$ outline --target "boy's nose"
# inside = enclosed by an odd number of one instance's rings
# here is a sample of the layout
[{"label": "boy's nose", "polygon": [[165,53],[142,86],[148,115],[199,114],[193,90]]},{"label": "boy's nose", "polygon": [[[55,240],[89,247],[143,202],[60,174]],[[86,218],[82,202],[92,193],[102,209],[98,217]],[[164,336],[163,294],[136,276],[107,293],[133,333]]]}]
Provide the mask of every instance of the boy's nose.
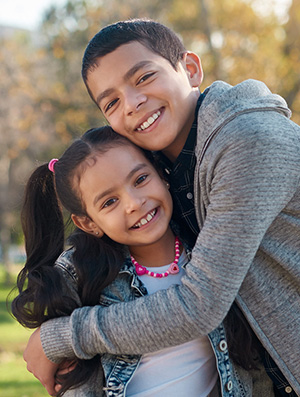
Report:
[{"label": "boy's nose", "polygon": [[125,101],[125,111],[127,115],[130,115],[140,110],[140,108],[147,100],[147,99],[146,95],[132,91],[127,93]]}]

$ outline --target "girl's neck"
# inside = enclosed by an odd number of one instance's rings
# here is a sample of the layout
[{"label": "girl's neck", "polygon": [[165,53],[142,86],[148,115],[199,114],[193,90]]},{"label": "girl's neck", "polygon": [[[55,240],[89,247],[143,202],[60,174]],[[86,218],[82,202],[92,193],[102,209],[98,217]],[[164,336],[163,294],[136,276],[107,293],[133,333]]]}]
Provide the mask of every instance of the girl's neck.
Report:
[{"label": "girl's neck", "polygon": [[140,265],[147,267],[158,267],[170,264],[174,261],[175,251],[175,236],[170,227],[165,234],[161,239],[154,243],[149,245],[129,247],[129,250],[131,254]]}]

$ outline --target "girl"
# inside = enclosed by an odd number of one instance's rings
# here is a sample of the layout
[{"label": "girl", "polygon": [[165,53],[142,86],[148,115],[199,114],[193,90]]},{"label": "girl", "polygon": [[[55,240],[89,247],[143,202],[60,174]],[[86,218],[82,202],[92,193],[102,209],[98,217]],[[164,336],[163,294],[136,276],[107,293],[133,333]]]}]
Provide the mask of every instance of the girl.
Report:
[{"label": "girl", "polygon": [[[13,314],[21,324],[30,327],[37,327],[50,318],[68,315],[77,307],[100,304],[105,305],[133,299],[180,282],[189,253],[170,227],[172,211],[172,200],[165,182],[161,178],[143,151],[107,127],[89,131],[69,147],[60,159],[41,166],[33,173],[27,185],[22,213],[22,223],[26,242],[27,261],[18,278],[19,296],[12,302]],[[110,396],[208,396],[217,395],[217,381],[216,356],[218,362],[221,384],[231,376],[226,386],[230,396],[238,386],[238,393],[246,392],[241,385],[235,386],[222,326],[208,337],[204,336],[187,343],[141,356],[104,354],[89,360],[75,360],[68,375],[62,375],[57,389],[59,397],[72,387],[72,395],[99,396],[105,393]],[[72,222],[78,227],[70,238],[71,247],[56,259],[64,249],[64,231],[63,216],[60,203],[71,213]],[[166,329],[164,337],[172,340],[172,329]],[[148,325],[141,323],[141,332]],[[122,318],[116,326],[122,328]],[[215,349],[215,356],[211,344]]]}]

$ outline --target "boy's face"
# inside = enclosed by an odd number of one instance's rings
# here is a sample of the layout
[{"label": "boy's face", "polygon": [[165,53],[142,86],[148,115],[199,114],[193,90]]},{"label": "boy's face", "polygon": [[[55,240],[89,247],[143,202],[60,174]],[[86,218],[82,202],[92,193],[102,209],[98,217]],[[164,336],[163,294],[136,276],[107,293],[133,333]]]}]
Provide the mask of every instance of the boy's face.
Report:
[{"label": "boy's face", "polygon": [[98,60],[98,65],[88,73],[87,83],[93,98],[114,130],[120,134],[126,137],[139,146],[149,150],[162,151],[172,160],[176,159],[184,145],[194,119],[194,114],[199,92],[198,87],[202,80],[202,71],[200,61],[196,54],[190,53],[185,53],[182,60],[178,62],[177,71],[173,68],[169,61],[135,41],[121,46]]}]

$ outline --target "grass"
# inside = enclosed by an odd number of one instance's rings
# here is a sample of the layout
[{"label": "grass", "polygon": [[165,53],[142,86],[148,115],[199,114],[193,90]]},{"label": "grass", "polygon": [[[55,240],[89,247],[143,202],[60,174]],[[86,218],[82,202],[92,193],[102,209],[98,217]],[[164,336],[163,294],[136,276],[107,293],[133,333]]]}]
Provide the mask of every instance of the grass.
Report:
[{"label": "grass", "polygon": [[28,339],[32,331],[24,328],[17,323],[7,311],[6,302],[7,297],[12,288],[3,284],[4,272],[0,265],[0,396],[7,397],[41,397],[48,396],[48,394],[41,384],[26,369],[26,364],[23,359],[22,355]]}]

